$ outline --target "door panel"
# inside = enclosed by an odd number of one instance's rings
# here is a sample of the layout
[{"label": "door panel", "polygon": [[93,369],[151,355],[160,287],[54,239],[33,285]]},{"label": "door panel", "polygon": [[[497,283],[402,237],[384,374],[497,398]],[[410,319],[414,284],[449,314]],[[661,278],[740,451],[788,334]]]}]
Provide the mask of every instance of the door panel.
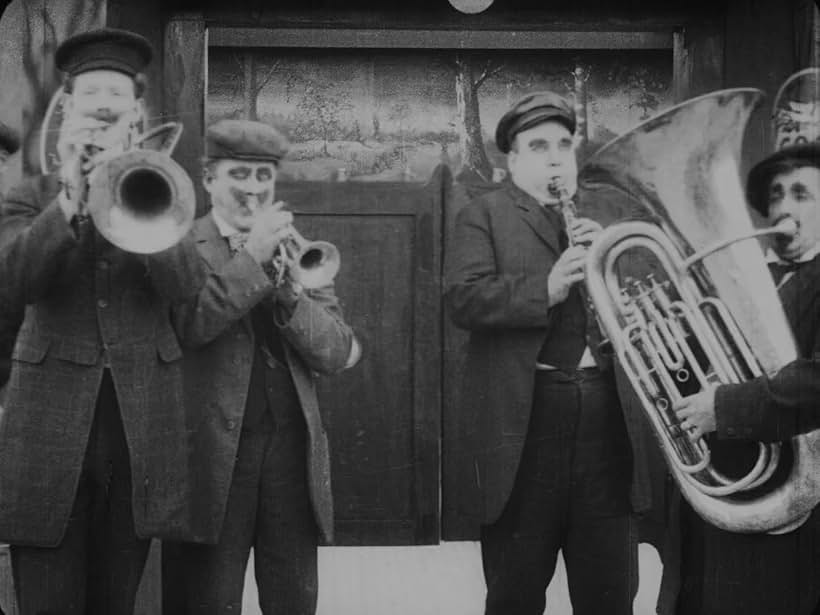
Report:
[{"label": "door panel", "polygon": [[321,380],[319,388],[320,405],[330,440],[336,517],[337,545],[421,544],[438,542],[438,500],[440,401],[440,314],[439,245],[440,191],[438,176],[432,184],[295,182],[278,186],[278,195],[296,215],[296,227],[306,238],[330,241],[340,249],[342,265],[335,284],[347,321],[353,326],[365,352],[360,363],[349,371]]}]

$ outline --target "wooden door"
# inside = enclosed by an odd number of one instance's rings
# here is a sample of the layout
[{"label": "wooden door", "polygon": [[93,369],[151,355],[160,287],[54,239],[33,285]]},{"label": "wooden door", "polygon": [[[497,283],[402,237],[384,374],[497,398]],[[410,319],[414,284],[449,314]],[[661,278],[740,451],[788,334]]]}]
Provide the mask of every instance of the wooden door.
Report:
[{"label": "wooden door", "polygon": [[360,363],[352,369],[320,382],[320,406],[330,438],[336,519],[337,545],[429,544],[438,542],[439,456],[441,355],[440,342],[440,261],[441,173],[428,185],[401,183],[352,183],[298,182],[278,187],[277,198],[284,199],[296,214],[296,226],[305,237],[330,241],[340,249],[342,265],[335,284],[347,321],[353,326],[365,352]]}]

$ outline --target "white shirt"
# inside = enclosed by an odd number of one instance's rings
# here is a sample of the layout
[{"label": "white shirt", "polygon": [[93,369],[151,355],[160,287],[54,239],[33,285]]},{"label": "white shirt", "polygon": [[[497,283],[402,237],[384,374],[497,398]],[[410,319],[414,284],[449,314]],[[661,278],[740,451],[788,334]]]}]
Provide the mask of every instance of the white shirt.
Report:
[{"label": "white shirt", "polygon": [[241,232],[228,222],[221,216],[219,214],[215,208],[211,208],[211,214],[221,236],[226,238]]}]

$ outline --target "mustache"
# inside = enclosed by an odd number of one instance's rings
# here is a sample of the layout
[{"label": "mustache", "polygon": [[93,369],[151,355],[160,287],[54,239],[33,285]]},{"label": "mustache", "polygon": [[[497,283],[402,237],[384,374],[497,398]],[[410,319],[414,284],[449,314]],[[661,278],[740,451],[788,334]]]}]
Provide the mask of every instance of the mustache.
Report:
[{"label": "mustache", "polygon": [[237,202],[243,206],[247,206],[252,197],[259,204],[265,203],[271,199],[271,190],[265,190],[258,193],[252,193],[250,194],[237,188],[231,188],[230,193],[232,197]]},{"label": "mustache", "polygon": [[109,110],[102,109],[85,114],[89,117],[109,124],[113,124],[117,122],[122,116]]}]

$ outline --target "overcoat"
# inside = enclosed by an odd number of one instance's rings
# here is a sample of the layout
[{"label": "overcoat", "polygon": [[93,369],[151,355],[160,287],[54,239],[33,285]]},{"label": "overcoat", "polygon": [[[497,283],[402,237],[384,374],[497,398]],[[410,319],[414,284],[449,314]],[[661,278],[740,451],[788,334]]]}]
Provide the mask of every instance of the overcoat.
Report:
[{"label": "overcoat", "polygon": [[215,543],[218,539],[225,513],[247,397],[255,345],[249,310],[261,302],[269,308],[282,340],[287,362],[307,427],[307,465],[310,496],[317,524],[325,540],[331,543],[333,536],[333,515],[328,438],[320,415],[315,386],[316,373],[333,373],[345,368],[353,341],[353,330],[345,323],[332,286],[303,291],[287,321],[271,298],[273,285],[263,269],[244,249],[232,257],[226,240],[221,236],[211,214],[196,221],[194,229],[195,241],[208,273],[205,284],[194,299],[176,309],[176,322],[185,346],[186,404],[192,439],[192,464],[194,471],[194,517],[192,523],[199,541]]},{"label": "overcoat", "polygon": [[201,266],[190,236],[169,250],[148,256],[126,253],[105,240],[88,220],[72,227],[57,204],[58,185],[53,177],[33,177],[10,192],[2,205],[3,240],[0,244],[0,293],[16,305],[25,305],[25,316],[12,353],[12,365],[0,419],[0,541],[23,545],[56,546],[61,541],[74,501],[105,364],[110,366],[130,455],[134,525],[139,537],[192,539],[188,525],[188,462],[185,452],[185,423],[182,408],[181,349],[170,318],[170,304],[194,293],[202,281]]},{"label": "overcoat", "polygon": [[[548,275],[561,253],[558,228],[550,222],[538,202],[514,184],[508,183],[501,188],[473,200],[458,213],[447,257],[445,301],[454,324],[471,332],[467,344],[461,402],[453,433],[444,434],[443,453],[450,458],[450,467],[457,467],[458,480],[448,481],[450,492],[443,495],[449,508],[458,510],[456,515],[470,526],[491,524],[500,516],[511,492],[523,449],[531,411],[536,359],[553,326],[548,295]],[[645,483],[645,431],[638,412],[629,412],[625,419],[633,451],[633,507],[636,501],[635,484],[638,477]],[[599,353],[596,340],[587,339],[601,369],[613,369],[611,360]]]}]

